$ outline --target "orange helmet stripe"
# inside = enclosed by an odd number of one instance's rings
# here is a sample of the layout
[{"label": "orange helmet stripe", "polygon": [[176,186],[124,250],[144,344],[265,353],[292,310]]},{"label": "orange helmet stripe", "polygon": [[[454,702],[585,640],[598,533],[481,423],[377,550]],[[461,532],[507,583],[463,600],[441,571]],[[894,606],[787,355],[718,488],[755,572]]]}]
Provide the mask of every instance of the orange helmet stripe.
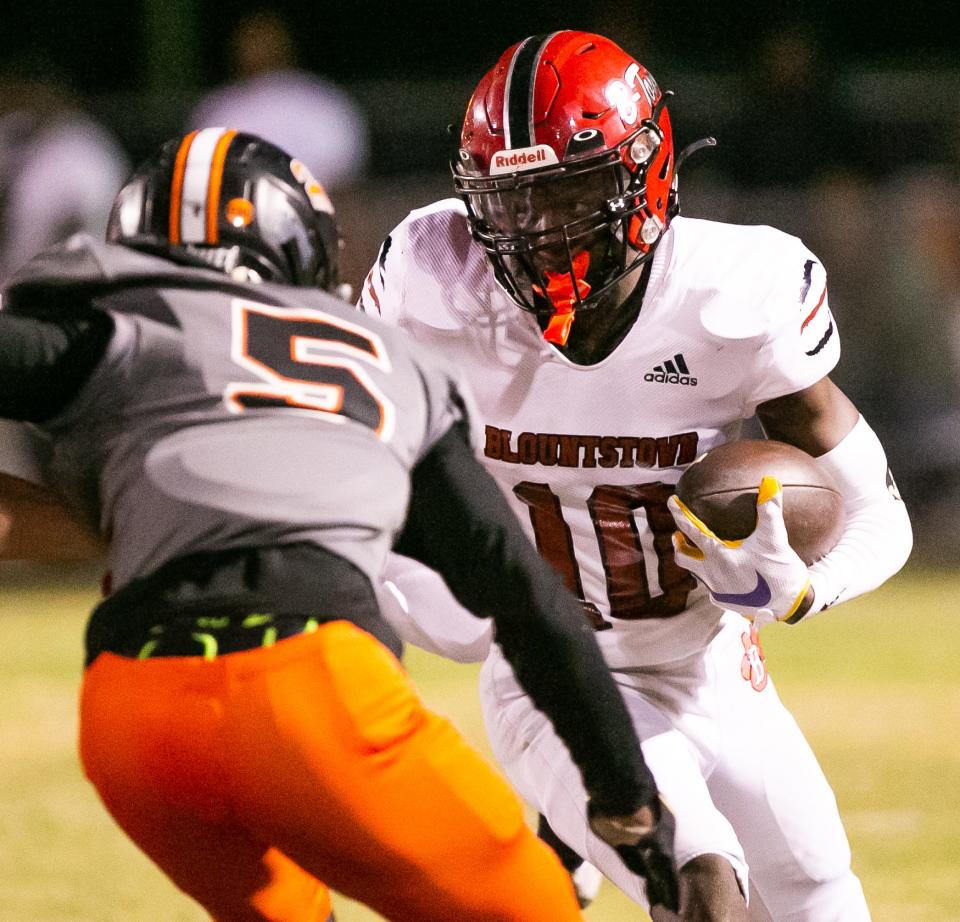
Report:
[{"label": "orange helmet stripe", "polygon": [[180,226],[183,186],[187,160],[192,143],[199,132],[195,130],[187,135],[182,140],[175,159],[170,192],[169,219],[168,235],[171,244],[177,244],[181,243],[181,230]]},{"label": "orange helmet stripe", "polygon": [[206,212],[206,243],[213,244],[218,243],[218,214],[223,173],[226,156],[230,144],[237,133],[236,129],[224,132],[217,143],[212,157],[207,195]]}]

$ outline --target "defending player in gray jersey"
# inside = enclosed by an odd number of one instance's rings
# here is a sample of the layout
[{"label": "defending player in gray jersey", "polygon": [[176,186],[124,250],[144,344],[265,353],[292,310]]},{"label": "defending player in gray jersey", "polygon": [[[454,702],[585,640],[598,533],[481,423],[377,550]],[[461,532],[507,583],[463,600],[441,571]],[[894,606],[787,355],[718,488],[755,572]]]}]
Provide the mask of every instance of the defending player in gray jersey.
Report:
[{"label": "defending player in gray jersey", "polygon": [[391,546],[439,570],[466,607],[495,621],[498,639],[530,694],[553,720],[583,773],[595,829],[645,876],[663,904],[677,907],[671,812],[661,802],[618,693],[574,599],[534,550],[470,448],[468,404],[452,370],[395,331],[308,287],[334,285],[336,241],[326,195],[301,164],[255,137],[209,128],[168,144],[121,191],[111,222],[112,245],[80,237],[32,262],[12,283],[0,314],[0,416],[36,423],[54,439],[53,483],[96,517],[109,544],[115,588],[90,619],[81,707],[80,748],[84,769],[116,821],[174,882],[218,919],[323,921],[332,915],[327,884],[395,919],[566,920],[580,917],[572,889],[553,854],[526,828],[517,798],[445,721],[423,708],[393,654],[400,645],[381,617],[375,589]]},{"label": "defending player in gray jersey", "polygon": [[[78,395],[62,408],[56,398],[74,396],[63,388],[48,396],[42,387],[33,390],[31,413],[42,417],[55,440],[54,473],[75,501],[99,510],[101,528],[110,538],[110,563],[115,589],[154,571],[173,558],[199,552],[310,541],[349,559],[373,582],[403,520],[409,497],[409,472],[454,424],[466,421],[463,400],[452,370],[389,328],[358,323],[355,311],[318,290],[273,285],[231,285],[215,270],[183,268],[167,260],[78,237],[26,267],[10,295],[8,310],[15,313],[49,301],[57,318],[102,329],[96,344],[110,336],[101,361],[94,367]],[[75,302],[87,291],[106,316],[89,313]]]}]

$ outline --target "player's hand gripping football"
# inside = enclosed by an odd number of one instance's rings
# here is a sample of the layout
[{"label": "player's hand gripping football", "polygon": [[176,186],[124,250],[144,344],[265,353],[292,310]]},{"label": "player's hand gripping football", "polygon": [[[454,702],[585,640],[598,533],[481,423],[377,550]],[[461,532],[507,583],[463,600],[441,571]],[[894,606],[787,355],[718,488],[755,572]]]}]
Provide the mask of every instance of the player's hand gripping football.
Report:
[{"label": "player's hand gripping football", "polygon": [[668,506],[679,530],[673,537],[677,562],[695,575],[708,588],[714,605],[740,613],[758,625],[774,620],[782,621],[792,617],[805,602],[810,584],[806,565],[789,545],[783,517],[783,495],[780,483],[774,477],[764,477],[761,482],[757,502],[757,525],[747,538],[739,540],[722,540],[675,495],[669,497]]},{"label": "player's hand gripping football", "polygon": [[613,816],[601,813],[591,801],[588,806],[588,818],[591,829],[600,838],[616,850],[627,867],[645,879],[647,896],[651,906],[661,905],[673,912],[679,912],[679,888],[674,853],[675,820],[672,811],[661,798],[647,805],[626,816]]}]

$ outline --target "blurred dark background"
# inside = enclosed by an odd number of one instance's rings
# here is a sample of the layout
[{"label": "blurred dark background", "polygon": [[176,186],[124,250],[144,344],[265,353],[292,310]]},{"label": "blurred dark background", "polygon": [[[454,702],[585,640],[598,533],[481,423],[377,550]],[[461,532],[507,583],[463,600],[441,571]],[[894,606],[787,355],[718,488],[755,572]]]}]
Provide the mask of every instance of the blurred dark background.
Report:
[{"label": "blurred dark background", "polygon": [[[736,71],[752,58],[761,32],[802,21],[811,24],[835,63],[903,67],[954,66],[959,43],[955,8],[949,3],[916,0],[912,4],[859,0],[838,4],[825,0],[740,0],[736,3],[701,0],[677,3],[613,3],[606,0],[503,2],[473,0],[391,3],[380,0],[329,3],[318,0],[281,0],[267,5],[286,14],[296,28],[305,65],[347,81],[379,76],[459,76],[472,67],[478,77],[492,56],[521,35],[560,28],[584,28],[645,34],[659,49],[655,63],[705,71]],[[98,0],[94,4],[71,0],[37,0],[31,3],[5,4],[0,48],[5,53],[42,44],[86,90],[111,90],[120,85],[146,90],[156,78],[153,42],[168,43],[158,32],[191,34],[187,44],[188,71],[168,78],[170,84],[210,83],[222,76],[224,40],[237,20],[263,3],[218,4],[209,0]]]},{"label": "blurred dark background", "polygon": [[[81,94],[94,113],[107,121],[135,157],[148,150],[157,137],[180,129],[183,116],[203,91],[231,77],[230,35],[238,23],[253,12],[272,9],[287,22],[300,66],[346,86],[368,108],[377,155],[370,166],[379,175],[436,167],[432,154],[442,150],[445,124],[458,121],[471,88],[507,45],[529,34],[563,28],[587,29],[609,35],[644,62],[665,85],[694,92],[679,94],[691,134],[707,127],[718,134],[732,133],[741,119],[755,115],[751,94],[777,89],[768,80],[771,53],[781,56],[785,82],[809,81],[805,128],[823,117],[821,137],[807,139],[822,159],[844,159],[866,172],[881,173],[913,159],[942,159],[955,155],[955,129],[945,138],[930,119],[955,116],[960,37],[952,4],[810,0],[784,3],[703,1],[682,3],[569,2],[411,2],[396,4],[366,0],[335,4],[308,0],[224,5],[207,0],[98,0],[94,5],[73,0],[38,0],[4,5],[0,44],[0,62],[28,61]],[[830,135],[838,108],[851,120],[839,137]],[[787,36],[775,52],[770,47],[777,36]],[[881,135],[880,129],[896,130],[897,138]],[[399,92],[414,85],[421,93]]]},{"label": "blurred dark background", "polygon": [[[573,27],[600,32],[620,43],[678,95],[670,108],[679,146],[711,133],[720,145],[691,159],[681,180],[683,213],[738,223],[768,223],[800,236],[822,258],[830,273],[831,303],[843,336],[844,358],[835,376],[885,440],[898,481],[914,512],[922,555],[954,564],[959,560],[945,532],[960,501],[960,41],[952,4],[871,2],[734,3],[490,2],[288,2],[224,6],[207,0],[35,1],[4,8],[0,29],[0,210],[13,214],[14,177],[36,198],[56,199],[62,210],[31,203],[0,235],[0,278],[20,260],[13,238],[46,209],[56,234],[99,221],[93,201],[65,207],[62,198],[78,183],[92,196],[98,182],[82,178],[83,145],[105,157],[99,176],[104,187],[158,142],[223,112],[253,112],[258,106],[243,93],[280,73],[287,89],[267,102],[263,123],[302,129],[283,145],[308,162],[313,137],[326,142],[315,151],[318,177],[330,186],[347,241],[345,276],[357,288],[382,238],[409,209],[449,195],[447,124],[458,123],[473,86],[507,46],[529,34]],[[310,117],[309,94],[324,97],[333,115]],[[295,104],[294,80],[304,93],[304,109]],[[76,146],[66,150],[64,139],[77,128]]]}]

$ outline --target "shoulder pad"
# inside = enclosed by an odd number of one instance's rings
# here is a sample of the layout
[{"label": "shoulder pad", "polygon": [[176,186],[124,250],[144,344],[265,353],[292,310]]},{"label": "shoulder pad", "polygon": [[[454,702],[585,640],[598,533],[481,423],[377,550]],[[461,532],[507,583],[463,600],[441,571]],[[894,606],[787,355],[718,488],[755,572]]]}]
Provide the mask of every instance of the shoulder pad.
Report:
[{"label": "shoulder pad", "polygon": [[686,295],[698,305],[703,326],[709,333],[723,339],[746,339],[764,336],[792,319],[803,306],[811,288],[819,283],[821,291],[825,283],[825,272],[817,259],[798,238],[767,226],[743,226],[685,219],[677,221],[677,254],[671,270],[682,279]]}]

